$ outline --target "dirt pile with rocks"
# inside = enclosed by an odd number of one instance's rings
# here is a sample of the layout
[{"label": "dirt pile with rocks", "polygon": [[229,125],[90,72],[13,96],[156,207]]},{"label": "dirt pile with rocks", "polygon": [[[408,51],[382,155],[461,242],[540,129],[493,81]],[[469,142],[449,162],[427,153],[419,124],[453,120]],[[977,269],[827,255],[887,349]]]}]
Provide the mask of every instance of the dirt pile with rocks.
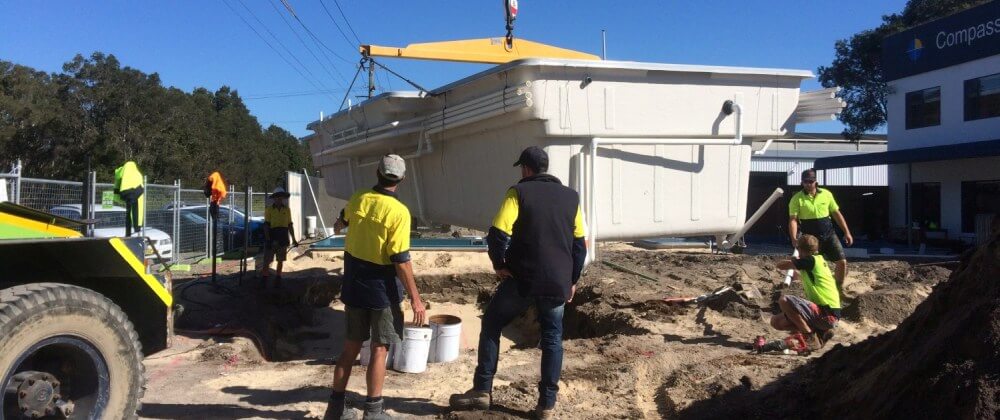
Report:
[{"label": "dirt pile with rocks", "polygon": [[[894,330],[847,347],[837,346],[818,359],[803,366],[781,380],[755,392],[747,387],[735,387],[716,398],[699,401],[680,413],[682,417],[696,418],[779,417],[815,418],[995,418],[1000,416],[1000,235],[996,235],[954,272],[948,281],[938,284],[930,295]],[[895,278],[921,277],[917,273]]]}]

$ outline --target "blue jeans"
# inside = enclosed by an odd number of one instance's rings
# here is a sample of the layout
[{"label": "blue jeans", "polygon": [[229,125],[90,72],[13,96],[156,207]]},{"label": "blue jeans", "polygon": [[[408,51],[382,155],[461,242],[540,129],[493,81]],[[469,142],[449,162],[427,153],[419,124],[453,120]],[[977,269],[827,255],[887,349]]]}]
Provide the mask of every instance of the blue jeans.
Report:
[{"label": "blue jeans", "polygon": [[536,306],[541,333],[540,347],[542,351],[541,370],[541,379],[538,385],[539,395],[538,406],[549,409],[555,405],[563,358],[562,338],[563,330],[564,301],[560,299],[540,297],[526,297],[519,295],[515,279],[506,279],[499,285],[484,314],[478,349],[478,363],[475,371],[473,389],[479,391],[491,392],[493,380],[497,369],[501,330],[518,316],[522,314],[532,305]]}]

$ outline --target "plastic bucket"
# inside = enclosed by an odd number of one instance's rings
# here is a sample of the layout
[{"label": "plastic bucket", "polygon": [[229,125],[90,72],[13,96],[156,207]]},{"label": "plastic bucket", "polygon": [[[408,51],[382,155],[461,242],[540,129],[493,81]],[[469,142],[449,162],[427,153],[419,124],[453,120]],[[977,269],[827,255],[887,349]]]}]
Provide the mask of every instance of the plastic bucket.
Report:
[{"label": "plastic bucket", "polygon": [[[367,367],[370,362],[371,354],[370,350],[371,346],[371,341],[367,340],[362,343],[362,347],[359,355],[360,357],[360,364]],[[390,345],[388,351],[386,359],[386,367],[392,366],[392,363],[394,355],[395,345]]]},{"label": "plastic bucket", "polygon": [[317,228],[317,216],[306,216],[306,227],[305,234],[310,238],[314,236]]},{"label": "plastic bucket", "polygon": [[394,359],[394,369],[401,372],[410,373],[420,373],[426,370],[432,332],[431,328],[419,326],[406,326],[404,329],[402,342],[396,352]]},{"label": "plastic bucket", "polygon": [[434,363],[444,363],[453,361],[457,359],[460,352],[461,330],[462,322],[461,318],[451,315],[435,315],[430,317],[429,322],[432,332],[430,347],[429,362]]}]

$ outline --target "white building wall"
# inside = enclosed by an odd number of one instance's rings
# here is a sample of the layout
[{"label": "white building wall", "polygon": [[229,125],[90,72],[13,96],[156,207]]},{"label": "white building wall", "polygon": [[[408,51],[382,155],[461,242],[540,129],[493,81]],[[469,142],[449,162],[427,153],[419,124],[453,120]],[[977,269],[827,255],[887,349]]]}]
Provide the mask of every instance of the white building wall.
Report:
[{"label": "white building wall", "polygon": [[[983,158],[912,163],[912,183],[941,182],[941,227],[948,230],[949,238],[955,238],[962,232],[961,207],[962,203],[961,182],[967,181],[996,180],[1000,177],[1000,157]],[[907,222],[906,209],[906,188],[908,176],[906,164],[892,165],[889,170],[890,192],[890,222],[893,227],[905,227]]]},{"label": "white building wall", "polygon": [[[888,130],[890,137],[888,147],[889,151],[989,140],[1000,138],[1000,118],[990,118],[965,122],[964,117],[964,80],[1000,73],[1000,54],[889,82],[888,84],[890,93],[887,98]],[[928,127],[907,130],[905,124],[905,93],[940,86],[941,92],[941,125]]]}]

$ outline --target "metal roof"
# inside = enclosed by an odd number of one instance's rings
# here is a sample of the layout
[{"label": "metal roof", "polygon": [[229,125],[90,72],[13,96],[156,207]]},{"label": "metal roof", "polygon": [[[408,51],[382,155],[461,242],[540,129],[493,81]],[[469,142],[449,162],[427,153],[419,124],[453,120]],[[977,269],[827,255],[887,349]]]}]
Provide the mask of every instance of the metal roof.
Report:
[{"label": "metal roof", "polygon": [[846,168],[851,167],[936,161],[975,158],[983,157],[1000,156],[1000,139],[993,140],[927,147],[881,152],[821,158],[816,160],[814,165],[816,169]]}]

